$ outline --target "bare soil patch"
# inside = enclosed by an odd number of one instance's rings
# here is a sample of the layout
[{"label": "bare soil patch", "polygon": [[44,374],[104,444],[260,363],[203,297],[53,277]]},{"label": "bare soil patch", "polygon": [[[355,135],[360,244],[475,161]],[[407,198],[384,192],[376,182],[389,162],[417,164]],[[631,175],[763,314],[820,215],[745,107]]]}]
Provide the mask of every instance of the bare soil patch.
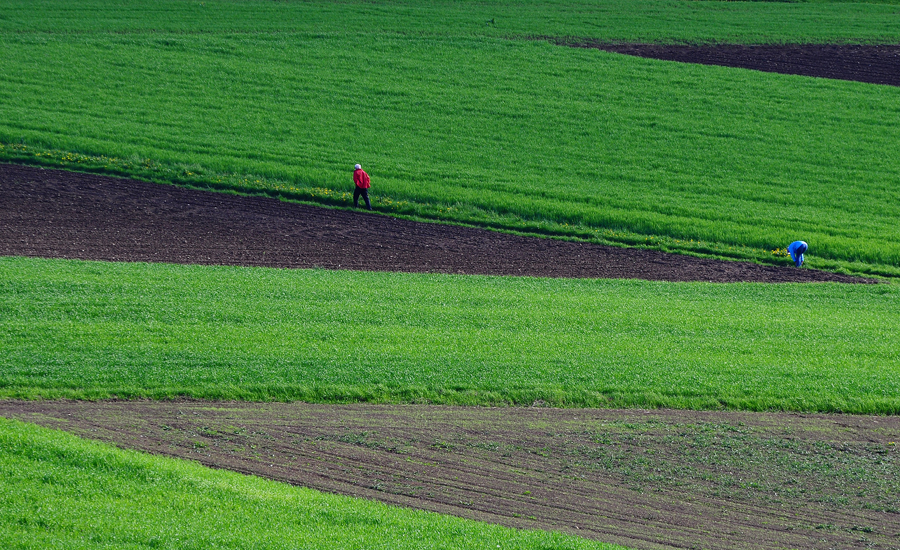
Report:
[{"label": "bare soil patch", "polygon": [[664,45],[642,44],[612,44],[588,41],[568,45],[592,48],[635,56],[690,63],[725,66],[770,72],[854,81],[895,86],[900,86],[900,45],[833,45],[811,44],[777,45]]},{"label": "bare soil patch", "polygon": [[639,410],[574,410],[539,408],[464,408],[431,406],[319,405],[297,403],[0,401],[0,414],[130,448],[179,458],[321,490],[522,528],[554,530],[642,549],[681,548],[730,549],[796,548],[801,549],[900,548],[900,417]]},{"label": "bare soil patch", "polygon": [[305,268],[587,278],[635,278],[660,281],[759,282],[825,282],[872,283],[869,279],[803,268],[767,266],[746,262],[719,261],[653,251],[512,235],[487,230],[403,220],[382,215],[293,204],[270,198],[246,197],[96,175],[0,163],[0,255],[114,261],[130,261]]}]

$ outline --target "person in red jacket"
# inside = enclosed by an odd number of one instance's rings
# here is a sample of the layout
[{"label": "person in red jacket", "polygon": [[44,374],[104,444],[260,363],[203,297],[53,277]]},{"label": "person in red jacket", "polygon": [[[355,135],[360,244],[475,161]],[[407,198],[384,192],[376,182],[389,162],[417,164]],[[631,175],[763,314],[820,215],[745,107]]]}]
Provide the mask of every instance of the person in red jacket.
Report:
[{"label": "person in red jacket", "polygon": [[353,175],[353,179],[355,184],[354,197],[354,208],[358,207],[358,205],[360,194],[363,197],[367,208],[371,211],[372,209],[368,194],[368,190],[370,187],[370,179],[367,173],[362,169],[360,164],[356,164]]}]

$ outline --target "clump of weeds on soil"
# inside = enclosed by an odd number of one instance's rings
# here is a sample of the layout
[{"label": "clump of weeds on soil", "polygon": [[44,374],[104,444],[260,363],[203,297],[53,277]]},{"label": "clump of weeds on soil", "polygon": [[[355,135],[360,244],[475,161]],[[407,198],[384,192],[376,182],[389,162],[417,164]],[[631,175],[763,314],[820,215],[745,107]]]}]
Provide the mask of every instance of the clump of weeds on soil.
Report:
[{"label": "clump of weeds on soil", "polygon": [[862,442],[854,443],[805,440],[777,437],[748,426],[721,424],[668,424],[653,421],[644,423],[606,423],[597,432],[574,434],[557,434],[561,438],[586,438],[594,442],[570,447],[569,456],[572,466],[618,474],[631,481],[636,490],[647,490],[656,487],[677,487],[681,490],[711,497],[754,502],[763,505],[785,502],[818,504],[835,509],[866,509],[892,513],[900,512],[900,464],[890,445]]}]

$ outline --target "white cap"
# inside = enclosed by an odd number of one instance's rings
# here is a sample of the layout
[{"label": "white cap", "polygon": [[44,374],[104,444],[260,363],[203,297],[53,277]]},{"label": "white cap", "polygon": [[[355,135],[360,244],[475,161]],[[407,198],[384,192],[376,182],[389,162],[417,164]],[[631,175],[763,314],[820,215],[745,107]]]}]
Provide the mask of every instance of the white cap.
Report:
[{"label": "white cap", "polygon": [[355,167],[355,169],[361,169],[361,165],[360,164],[356,164]]}]

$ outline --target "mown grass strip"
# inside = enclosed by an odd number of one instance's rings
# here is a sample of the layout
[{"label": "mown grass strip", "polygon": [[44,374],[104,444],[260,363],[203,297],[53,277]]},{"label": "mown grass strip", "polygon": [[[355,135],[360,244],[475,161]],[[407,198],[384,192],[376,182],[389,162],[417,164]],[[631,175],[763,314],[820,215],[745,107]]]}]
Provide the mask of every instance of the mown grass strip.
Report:
[{"label": "mown grass strip", "polygon": [[420,402],[477,405],[529,405],[538,400],[554,406],[716,408],[894,414],[900,412],[900,368],[893,333],[900,324],[900,289],[897,285],[657,283],[615,280],[566,280],[133,264],[6,258],[0,260],[0,397],[31,398],[190,397],[253,400]]},{"label": "mown grass strip", "polygon": [[614,550],[622,547],[541,531],[520,531],[447,516],[392,507],[372,501],[331,495],[224,471],[207,469],[191,462],[162,458],[89,442],[61,432],[0,418],[0,547],[11,549],[67,548],[71,549],[132,548],[203,549],[217,548],[250,549],[354,549],[359,548],[434,549],[593,549]]}]

